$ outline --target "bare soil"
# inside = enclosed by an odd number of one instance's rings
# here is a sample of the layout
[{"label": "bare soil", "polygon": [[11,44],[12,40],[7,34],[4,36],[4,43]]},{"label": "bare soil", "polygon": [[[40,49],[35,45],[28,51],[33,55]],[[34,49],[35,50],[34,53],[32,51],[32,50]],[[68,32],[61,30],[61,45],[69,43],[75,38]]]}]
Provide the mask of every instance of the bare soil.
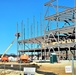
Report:
[{"label": "bare soil", "polygon": [[[61,61],[63,62],[55,63],[34,63],[36,62],[32,63],[22,63],[21,66],[26,65],[28,65],[35,64],[36,68],[37,68],[36,73],[35,75],[72,75],[72,73],[66,73],[65,70],[65,66],[72,66],[72,61]],[[24,75],[24,72],[19,70],[15,70],[5,69],[0,69],[0,75]],[[9,62],[11,63],[6,62],[5,64],[11,64],[16,65],[21,65],[19,63],[13,62]],[[74,61],[74,67],[75,75],[76,75],[76,61]],[[4,64],[5,63],[0,62],[0,64]]]},{"label": "bare soil", "polygon": [[[41,65],[39,69],[38,70],[45,72],[52,72],[58,75],[72,75],[72,73],[66,73],[65,70],[65,66],[72,66],[72,62],[70,61],[65,61],[67,62],[56,63],[50,64],[52,63],[41,63],[37,65]],[[74,63],[74,69],[75,75],[76,75],[76,60]]]}]

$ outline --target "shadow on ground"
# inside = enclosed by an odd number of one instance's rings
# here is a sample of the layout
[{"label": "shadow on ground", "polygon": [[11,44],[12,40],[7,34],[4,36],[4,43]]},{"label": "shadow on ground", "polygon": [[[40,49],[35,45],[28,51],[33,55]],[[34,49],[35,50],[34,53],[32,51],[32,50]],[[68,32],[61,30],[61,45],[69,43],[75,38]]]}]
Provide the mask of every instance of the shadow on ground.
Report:
[{"label": "shadow on ground", "polygon": [[39,71],[35,71],[39,74],[48,75],[58,75],[52,72],[47,72]]}]

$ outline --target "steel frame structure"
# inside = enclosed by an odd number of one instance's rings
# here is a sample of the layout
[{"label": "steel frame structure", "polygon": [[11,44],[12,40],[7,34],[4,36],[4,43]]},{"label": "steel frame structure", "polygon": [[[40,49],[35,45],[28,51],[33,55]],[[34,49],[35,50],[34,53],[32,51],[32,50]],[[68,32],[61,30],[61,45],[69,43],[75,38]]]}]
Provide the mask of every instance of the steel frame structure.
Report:
[{"label": "steel frame structure", "polygon": [[[45,20],[49,20],[48,21],[47,27],[49,25],[49,21],[55,21],[57,25],[57,29],[48,31],[47,32],[45,28],[45,32],[44,37],[48,36],[49,37],[45,39],[45,45],[46,43],[52,43],[51,39],[52,41],[52,39],[57,43],[55,45],[49,44],[48,45],[47,47],[47,45],[44,47],[50,48],[52,48],[50,47],[56,48],[57,46],[59,53],[60,56],[60,52],[59,48],[62,47],[66,47],[64,48],[68,47],[69,51],[69,54],[71,52],[75,57],[76,55],[76,51],[74,45],[75,47],[75,43],[73,43],[76,42],[75,35],[75,29],[76,31],[75,23],[76,17],[75,18],[76,12],[76,7],[73,8],[64,6],[54,5],[53,4],[54,1],[58,2],[58,0],[50,0],[50,1],[44,4],[44,5],[48,7],[46,12],[45,16]],[[72,34],[71,35],[71,37],[73,33],[74,34],[73,38],[74,36],[74,41],[75,42],[68,43],[64,43],[66,44],[60,43],[59,44],[60,40],[60,34],[64,34],[63,35],[62,37],[63,39],[65,34],[68,35]],[[72,23],[74,23],[74,25],[70,26],[66,27],[64,26],[63,28],[59,28],[58,26],[58,22],[64,22],[65,24],[65,22],[69,24],[70,25],[70,21]],[[47,16],[47,14],[49,10],[48,8],[50,8],[50,7],[54,8],[56,10],[56,14],[50,15]],[[58,8],[62,8],[65,10],[61,12],[60,11],[59,13]],[[69,49],[72,47],[74,47],[74,52],[73,52]],[[56,34],[57,36],[55,39]],[[68,36],[65,36],[65,38],[66,37]],[[48,38],[51,37],[53,38]],[[49,36],[50,35],[52,36]],[[60,60],[60,57],[59,58]]]},{"label": "steel frame structure", "polygon": [[[55,0],[50,0],[50,1],[44,4],[44,6],[47,6],[48,7],[45,14],[44,19],[47,20],[48,20],[48,21],[47,27],[50,23],[48,22],[52,21],[55,21],[57,25],[57,29],[46,31],[47,26],[46,28],[45,26],[44,35],[44,36],[37,37],[33,38],[31,38],[24,40],[20,40],[18,41],[19,45],[21,43],[29,43],[33,44],[31,43],[38,44],[42,45],[41,48],[37,48],[31,49],[30,48],[27,50],[20,50],[17,52],[29,52],[27,51],[31,52],[35,52],[33,51],[38,52],[42,52],[40,53],[44,52],[45,58],[46,61],[46,55],[47,53],[45,52],[49,52],[53,51],[51,52],[55,51],[53,52],[57,51],[61,52],[60,51],[66,51],[66,58],[67,56],[66,60],[67,59],[69,58],[70,60],[69,54],[71,54],[75,56],[76,56],[76,51],[75,47],[76,43],[76,34],[75,36],[76,32],[76,7],[73,8],[64,6],[54,5],[53,6],[53,2],[57,1]],[[56,9],[56,14],[51,15],[47,16],[48,11],[51,6],[52,8]],[[58,27],[58,22],[64,22],[64,26],[65,24],[66,23],[70,23],[70,26],[65,26],[61,28]],[[59,13],[58,8],[61,8],[65,10],[61,12],[60,11]],[[74,32],[74,36],[72,35]],[[62,36],[59,34],[63,34]],[[59,55],[61,54],[59,53],[58,53]],[[67,55],[68,53],[68,57]],[[71,25],[72,24],[74,25]],[[62,49],[63,47],[63,50]]]}]

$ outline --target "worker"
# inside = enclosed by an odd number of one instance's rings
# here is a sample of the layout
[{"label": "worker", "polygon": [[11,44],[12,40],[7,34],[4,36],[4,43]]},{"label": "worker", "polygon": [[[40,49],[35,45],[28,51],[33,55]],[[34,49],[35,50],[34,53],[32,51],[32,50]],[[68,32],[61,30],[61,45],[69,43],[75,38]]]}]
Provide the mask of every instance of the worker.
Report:
[{"label": "worker", "polygon": [[17,39],[20,37],[20,33],[19,32],[14,35],[18,38]]}]

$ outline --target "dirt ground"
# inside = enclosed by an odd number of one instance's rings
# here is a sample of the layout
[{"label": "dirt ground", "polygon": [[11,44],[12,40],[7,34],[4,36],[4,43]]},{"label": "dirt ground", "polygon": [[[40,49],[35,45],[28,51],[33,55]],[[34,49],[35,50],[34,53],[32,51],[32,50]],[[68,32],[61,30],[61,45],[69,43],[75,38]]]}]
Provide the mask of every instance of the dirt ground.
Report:
[{"label": "dirt ground", "polygon": [[[24,73],[25,72],[21,71],[9,70],[10,69],[6,70],[8,69],[3,70],[5,69],[1,69],[0,71],[0,75],[24,75]],[[34,73],[36,74],[34,75],[44,75],[42,74]]]},{"label": "dirt ground", "polygon": [[[65,66],[72,66],[72,61],[64,61],[66,62],[63,61],[59,63],[52,63],[54,64],[48,63],[39,63],[41,64],[38,64],[42,66],[38,69],[41,71],[48,72],[52,72],[58,75],[72,75],[72,73],[66,73],[65,70]],[[74,63],[74,69],[75,75],[76,75],[76,60]]]},{"label": "dirt ground", "polygon": [[[65,73],[65,66],[72,66],[72,61],[62,61],[58,63],[36,63],[34,62],[29,64],[35,64],[39,66],[39,69],[38,67],[37,71],[35,75],[72,75],[72,73]],[[0,75],[24,75],[24,72],[22,71],[9,70],[5,69],[4,71],[4,69],[0,69]],[[76,75],[76,61],[74,61],[74,67],[75,75]],[[20,63],[15,63],[11,62],[13,63],[5,63],[8,64],[18,64]],[[56,74],[51,74],[51,73],[55,73]],[[0,64],[2,64],[1,62]],[[26,64],[25,62],[24,64]]]}]

